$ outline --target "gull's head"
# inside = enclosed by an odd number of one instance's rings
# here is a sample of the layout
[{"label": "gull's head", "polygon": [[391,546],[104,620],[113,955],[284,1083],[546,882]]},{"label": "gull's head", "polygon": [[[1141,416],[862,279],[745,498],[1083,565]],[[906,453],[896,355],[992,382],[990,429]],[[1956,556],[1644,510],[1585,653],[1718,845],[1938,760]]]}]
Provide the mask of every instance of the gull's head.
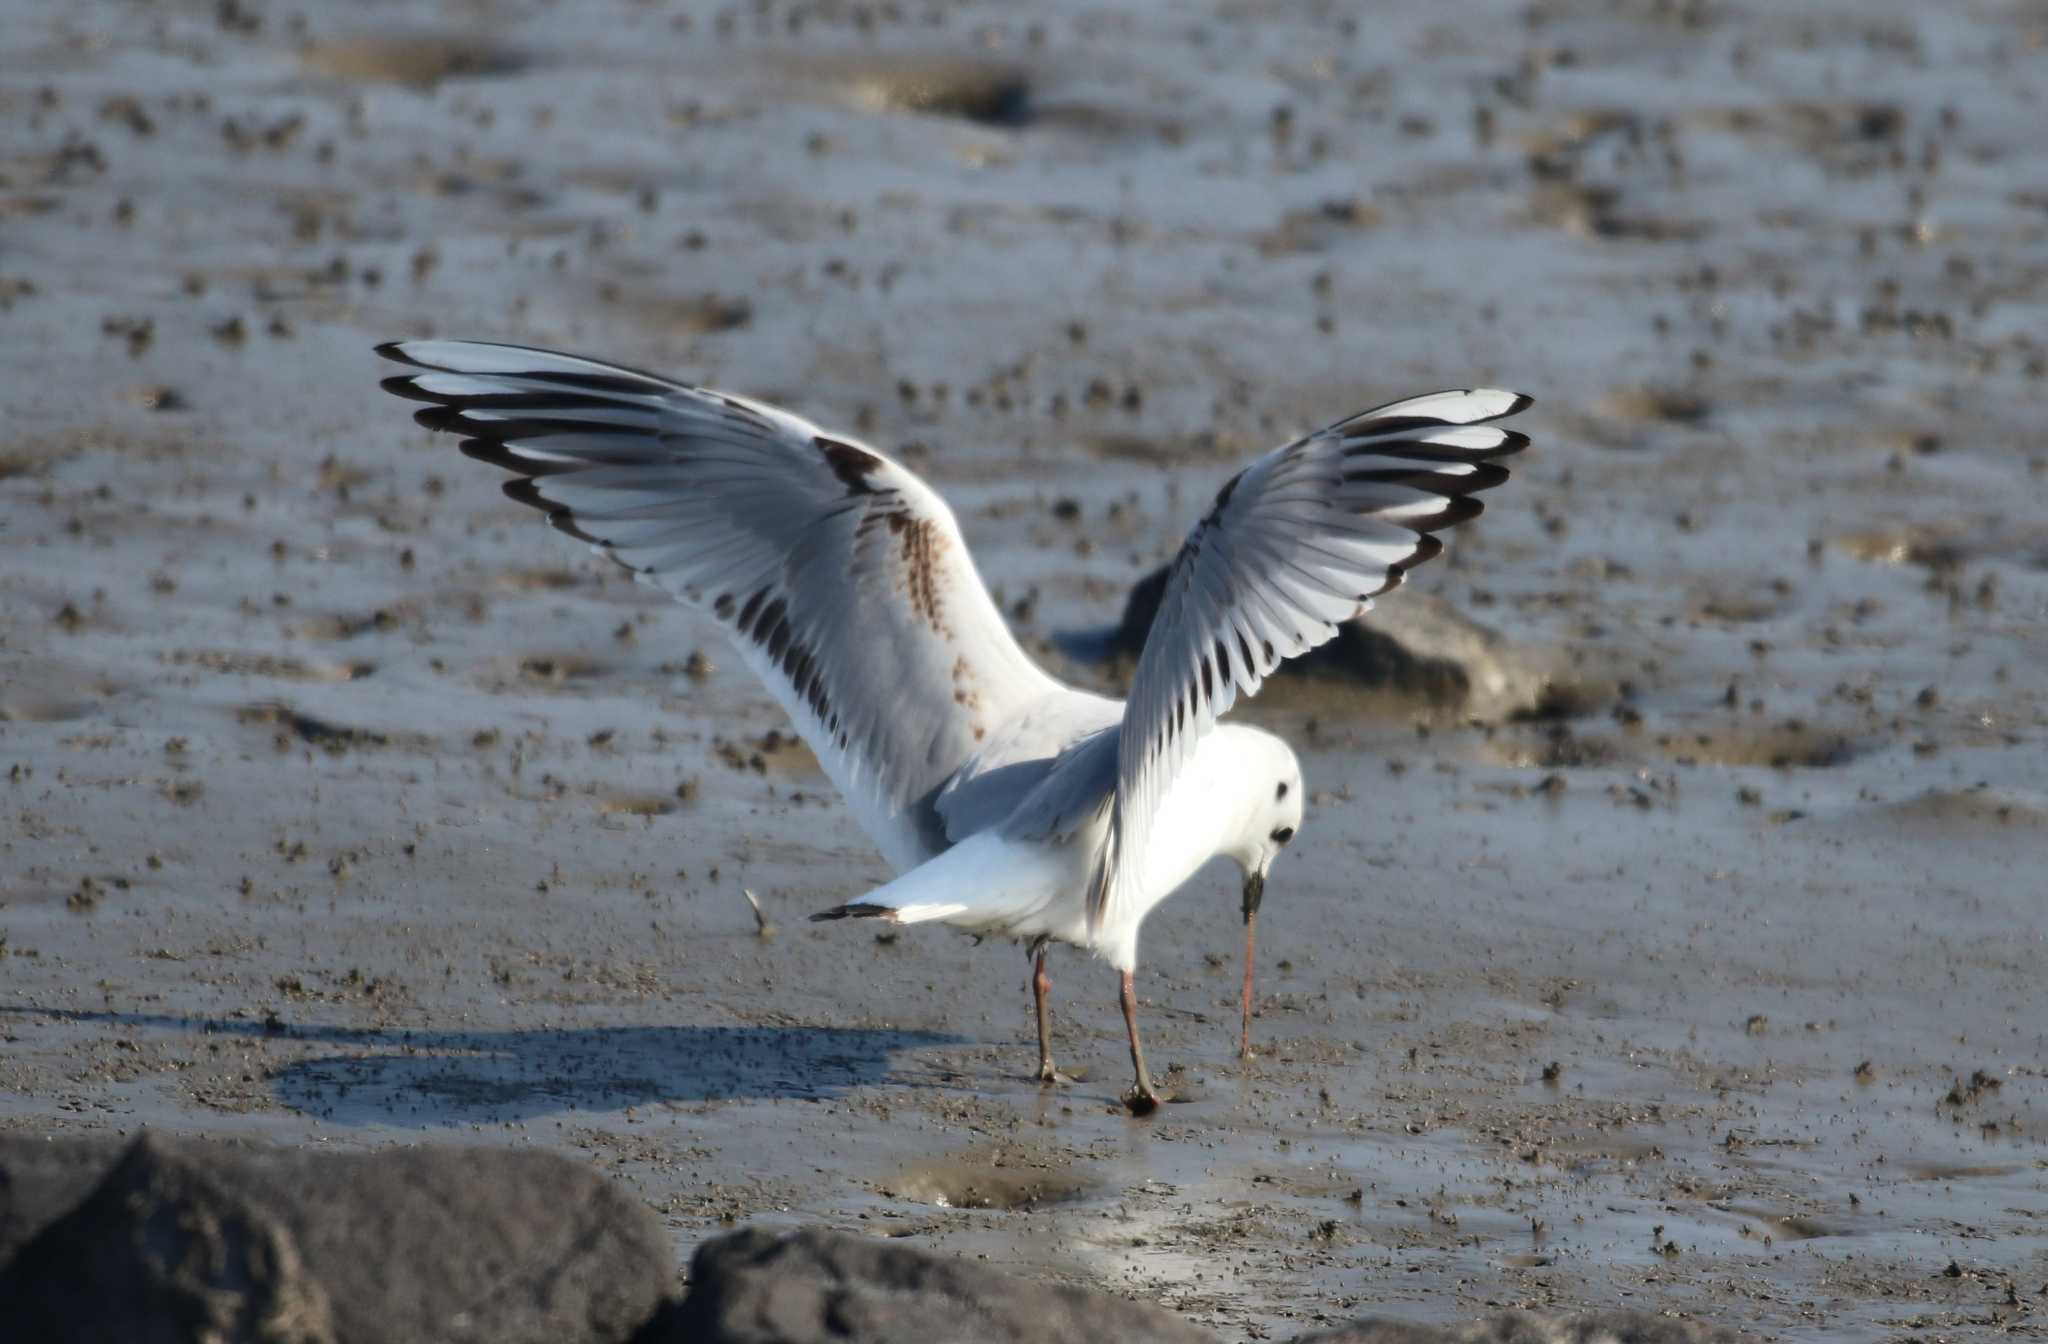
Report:
[{"label": "gull's head", "polygon": [[1240,1056],[1251,1059],[1250,1029],[1254,1003],[1253,968],[1256,917],[1263,898],[1267,875],[1275,858],[1294,838],[1302,822],[1305,794],[1299,763],[1291,749],[1280,738],[1257,732],[1258,749],[1248,753],[1246,768],[1237,777],[1250,805],[1235,841],[1224,850],[1238,863],[1244,874],[1242,897],[1245,943]]},{"label": "gull's head", "polygon": [[1258,910],[1267,874],[1275,858],[1294,838],[1302,822],[1305,793],[1299,762],[1285,742],[1262,732],[1256,761],[1240,775],[1250,806],[1233,844],[1224,850],[1240,867],[1244,876],[1244,913],[1248,923]]}]

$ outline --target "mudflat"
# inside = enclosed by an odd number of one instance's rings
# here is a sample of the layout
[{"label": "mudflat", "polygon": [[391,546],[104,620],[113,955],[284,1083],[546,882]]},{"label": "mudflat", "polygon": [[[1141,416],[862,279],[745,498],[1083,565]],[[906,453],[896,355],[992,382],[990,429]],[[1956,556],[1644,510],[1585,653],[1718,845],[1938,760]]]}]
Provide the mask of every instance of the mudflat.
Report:
[{"label": "mudflat", "polygon": [[[367,1150],[436,1140],[531,1145],[583,1158],[662,1216],[678,1256],[738,1223],[883,1233],[1037,1278],[1140,1296],[1232,1336],[1282,1336],[1368,1312],[1452,1322],[1501,1306],[1656,1309],[1796,1340],[2045,1330],[2048,629],[2048,142],[2040,135],[2042,15],[2024,6],[1601,4],[1264,9],[1233,5],[515,6],[315,7],[1,3],[0,47],[0,1127],[33,1135],[168,1131]],[[949,933],[805,923],[888,876],[764,693],[705,625],[548,531],[378,389],[374,341],[431,333],[558,346],[777,401],[898,455],[945,492],[1020,638],[1068,678],[1114,689],[1122,608],[1243,458],[1369,404],[1442,386],[1501,383],[1536,395],[1515,477],[1367,626],[1428,657],[1412,676],[1323,664],[1238,711],[1297,744],[1314,798],[1264,903],[1257,1060],[1235,1060],[1236,884],[1220,864],[1151,918],[1139,973],[1150,1056],[1183,1100],[1131,1119],[1112,973],[1055,953],[1056,1048],[1078,1083],[1038,1087],[1024,956]]]}]

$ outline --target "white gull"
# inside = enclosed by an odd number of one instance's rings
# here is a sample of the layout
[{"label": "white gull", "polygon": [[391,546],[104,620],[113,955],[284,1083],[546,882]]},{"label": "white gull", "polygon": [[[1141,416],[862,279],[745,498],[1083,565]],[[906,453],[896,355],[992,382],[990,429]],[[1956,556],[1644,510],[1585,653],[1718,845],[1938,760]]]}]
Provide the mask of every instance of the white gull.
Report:
[{"label": "white gull", "polygon": [[1320,645],[1442,547],[1434,533],[1481,512],[1475,493],[1501,483],[1527,437],[1490,423],[1525,409],[1530,398],[1493,388],[1437,392],[1368,410],[1264,454],[1223,486],[1174,559],[1125,702],[1070,687],[1042,670],[1016,642],[978,576],[951,510],[917,475],[870,446],[765,403],[556,352],[480,342],[423,339],[379,345],[379,353],[416,371],[383,382],[396,395],[429,403],[418,423],[464,436],[463,452],[516,473],[505,493],[545,512],[553,525],[717,622],[785,710],[898,878],[815,918],[873,917],[906,924],[935,920],[1032,944],[1041,1080],[1053,1082],[1045,955],[1051,940],[1088,949],[1117,969],[1135,1081],[1127,1100],[1144,1110],[1160,1101],[1142,1057],[1132,979],[1143,919],[1213,857],[1226,855],[1241,869],[1245,944],[1240,1051],[1249,1057],[1255,923],[1270,866],[1301,825],[1304,793],[1297,757],[1277,735],[1216,720],[1286,660]]}]

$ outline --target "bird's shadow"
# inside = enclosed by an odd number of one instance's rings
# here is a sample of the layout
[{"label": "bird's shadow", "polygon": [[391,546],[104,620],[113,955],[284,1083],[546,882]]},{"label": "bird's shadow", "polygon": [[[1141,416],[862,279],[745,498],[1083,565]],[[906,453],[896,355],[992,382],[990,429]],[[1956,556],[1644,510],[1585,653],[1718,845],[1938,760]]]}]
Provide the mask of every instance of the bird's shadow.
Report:
[{"label": "bird's shadow", "polygon": [[153,1014],[0,1007],[0,1014],[30,1014],[128,1030],[163,1030],[333,1044],[337,1049],[280,1062],[266,1075],[278,1102],[296,1111],[340,1125],[392,1124],[431,1127],[507,1123],[558,1112],[607,1111],[656,1103],[777,1099],[818,1100],[887,1081],[922,1081],[927,1071],[914,1064],[900,1070],[893,1057],[901,1052],[967,1043],[964,1038],[931,1032],[868,1028],[785,1026],[642,1026],[459,1031],[369,1029]]}]

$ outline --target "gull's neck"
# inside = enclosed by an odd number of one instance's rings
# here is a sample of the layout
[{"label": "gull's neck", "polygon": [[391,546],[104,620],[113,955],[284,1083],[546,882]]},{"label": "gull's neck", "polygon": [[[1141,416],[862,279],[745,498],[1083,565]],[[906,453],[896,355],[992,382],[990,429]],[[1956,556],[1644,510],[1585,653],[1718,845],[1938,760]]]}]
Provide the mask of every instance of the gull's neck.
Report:
[{"label": "gull's neck", "polygon": [[1150,849],[1144,867],[1148,906],[1162,901],[1214,857],[1227,854],[1245,865],[1253,861],[1254,838],[1248,831],[1262,801],[1271,796],[1278,768],[1274,748],[1286,749],[1274,736],[1254,728],[1222,723],[1202,738],[1176,777],[1150,830]]}]

